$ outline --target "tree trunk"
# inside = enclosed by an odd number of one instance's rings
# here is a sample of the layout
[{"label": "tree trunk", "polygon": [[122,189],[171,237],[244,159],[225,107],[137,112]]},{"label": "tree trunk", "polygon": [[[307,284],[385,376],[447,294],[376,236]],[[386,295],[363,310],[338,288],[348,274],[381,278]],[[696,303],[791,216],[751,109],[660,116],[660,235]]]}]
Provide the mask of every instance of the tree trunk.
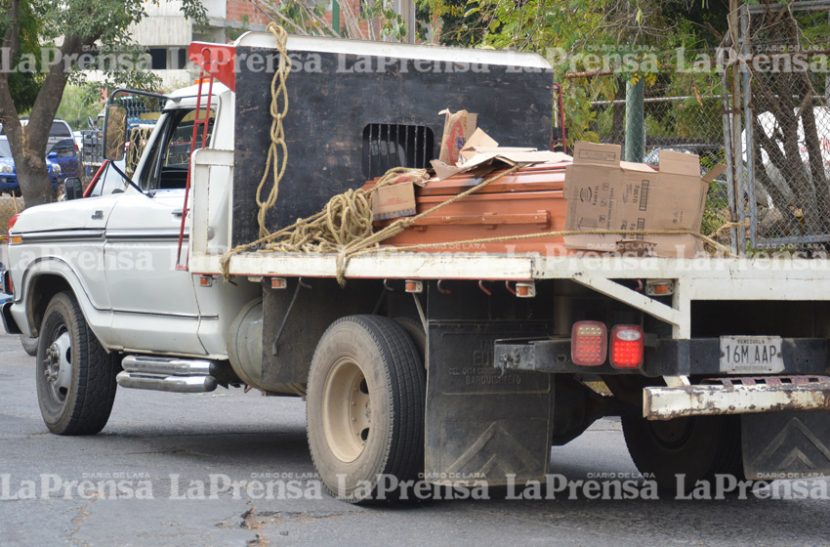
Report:
[{"label": "tree trunk", "polygon": [[23,161],[15,161],[18,181],[24,198],[25,208],[52,202],[54,198],[54,191],[48,176],[47,167],[45,160],[37,157],[26,150],[21,154],[24,156]]}]

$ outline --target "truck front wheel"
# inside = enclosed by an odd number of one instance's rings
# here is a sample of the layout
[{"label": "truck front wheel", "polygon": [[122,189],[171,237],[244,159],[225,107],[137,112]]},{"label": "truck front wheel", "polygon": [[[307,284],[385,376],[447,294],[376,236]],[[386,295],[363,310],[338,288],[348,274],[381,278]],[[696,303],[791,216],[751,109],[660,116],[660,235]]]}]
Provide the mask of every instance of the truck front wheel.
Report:
[{"label": "truck front wheel", "polygon": [[743,477],[740,429],[740,422],[737,416],[704,416],[681,418],[665,421],[649,421],[641,417],[623,416],[621,420],[623,432],[630,455],[640,472],[651,475],[662,491],[671,493],[680,491],[689,492],[699,480],[712,480],[716,474],[732,474],[740,481]]},{"label": "truck front wheel", "polygon": [[334,322],[323,335],[315,351],[309,374],[307,402],[307,429],[310,451],[316,469],[329,492],[337,498],[354,503],[393,497],[395,482],[415,479],[423,465],[425,374],[418,350],[408,333],[393,320],[377,316],[350,316]]},{"label": "truck front wheel", "polygon": [[20,335],[21,344],[25,352],[30,356],[35,357],[37,354],[39,344],[38,342],[38,338],[31,338],[24,335]]},{"label": "truck front wheel", "polygon": [[118,365],[115,357],[106,353],[87,324],[75,298],[67,293],[59,293],[52,298],[45,311],[41,327],[37,352],[36,382],[39,405],[44,422],[52,433],[63,435],[90,435],[100,432],[108,421],[115,397]]}]

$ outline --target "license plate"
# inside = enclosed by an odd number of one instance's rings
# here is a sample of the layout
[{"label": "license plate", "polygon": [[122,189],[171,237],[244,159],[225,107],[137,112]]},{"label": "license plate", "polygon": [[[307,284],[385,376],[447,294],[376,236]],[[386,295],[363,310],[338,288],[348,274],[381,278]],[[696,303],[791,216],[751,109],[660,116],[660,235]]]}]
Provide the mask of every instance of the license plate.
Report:
[{"label": "license plate", "polygon": [[721,336],[720,341],[720,356],[719,367],[721,372],[732,374],[778,373],[784,371],[784,363],[782,353],[782,338],[775,336]]}]

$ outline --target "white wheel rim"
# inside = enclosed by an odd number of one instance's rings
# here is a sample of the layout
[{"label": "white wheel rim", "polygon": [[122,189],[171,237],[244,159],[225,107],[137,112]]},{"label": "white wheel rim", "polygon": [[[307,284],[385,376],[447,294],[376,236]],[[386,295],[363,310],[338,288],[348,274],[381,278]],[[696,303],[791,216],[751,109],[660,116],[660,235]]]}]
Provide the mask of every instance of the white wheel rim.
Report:
[{"label": "white wheel rim", "polygon": [[46,367],[44,373],[49,384],[57,400],[64,400],[71,386],[72,378],[71,347],[71,337],[68,332],[64,332],[46,349]]},{"label": "white wheel rim", "polygon": [[344,357],[334,365],[327,376],[323,393],[323,428],[327,443],[334,456],[343,462],[348,463],[355,461],[362,453],[368,441],[371,430],[371,422],[370,387],[360,367],[350,359]]}]

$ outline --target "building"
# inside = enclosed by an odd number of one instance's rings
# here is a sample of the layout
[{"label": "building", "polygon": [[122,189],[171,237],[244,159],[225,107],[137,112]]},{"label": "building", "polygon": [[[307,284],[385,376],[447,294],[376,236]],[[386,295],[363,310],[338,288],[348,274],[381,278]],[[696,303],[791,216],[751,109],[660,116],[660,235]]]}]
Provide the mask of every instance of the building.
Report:
[{"label": "building", "polygon": [[161,78],[163,88],[174,88],[189,84],[194,80],[195,71],[187,66],[187,47],[190,42],[197,40],[223,43],[234,39],[247,30],[263,30],[268,19],[258,11],[251,0],[203,0],[208,20],[207,24],[198,24],[184,17],[182,13],[180,0],[157,3],[145,0],[144,7],[148,15],[130,30],[135,42],[146,48],[150,56],[152,72]]}]

